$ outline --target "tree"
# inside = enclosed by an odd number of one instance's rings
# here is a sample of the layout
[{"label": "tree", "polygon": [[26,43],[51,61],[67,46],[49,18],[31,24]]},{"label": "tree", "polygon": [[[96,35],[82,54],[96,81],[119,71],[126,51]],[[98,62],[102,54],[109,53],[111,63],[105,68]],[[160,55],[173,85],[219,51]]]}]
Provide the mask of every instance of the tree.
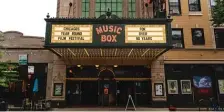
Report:
[{"label": "tree", "polygon": [[212,9],[212,21],[214,26],[217,27],[218,27],[224,24],[224,0],[215,0],[215,5]]},{"label": "tree", "polygon": [[[9,61],[5,61],[7,62],[0,62],[0,87],[6,88],[9,87],[9,84],[10,82],[14,82],[18,81],[19,74],[18,73],[18,66],[14,64],[10,64],[12,63]],[[2,54],[0,51],[0,59],[2,55]]]}]

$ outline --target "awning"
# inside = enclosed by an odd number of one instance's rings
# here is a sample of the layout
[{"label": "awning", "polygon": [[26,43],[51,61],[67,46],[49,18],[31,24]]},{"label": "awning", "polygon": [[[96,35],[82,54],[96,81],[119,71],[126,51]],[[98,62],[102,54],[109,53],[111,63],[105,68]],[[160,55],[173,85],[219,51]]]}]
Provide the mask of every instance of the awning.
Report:
[{"label": "awning", "polygon": [[[151,78],[113,78],[117,81],[147,81],[151,80]],[[81,81],[79,80],[84,81],[92,81],[101,80],[98,78],[65,78],[68,80],[77,81]]]},{"label": "awning", "polygon": [[89,65],[96,64],[103,64],[108,65],[113,64],[122,65],[148,65],[153,60],[168,50],[172,48],[171,42],[172,38],[172,32],[171,25],[172,19],[166,18],[122,18],[116,19],[108,18],[110,19],[94,18],[71,18],[67,19],[63,18],[46,18],[47,26],[46,30],[45,47],[49,49],[63,59],[66,63],[77,64]]},{"label": "awning", "polygon": [[162,54],[168,50],[170,48],[50,48],[50,50],[65,60],[76,60],[81,58],[86,59],[124,59],[138,59],[151,60],[155,59]]}]

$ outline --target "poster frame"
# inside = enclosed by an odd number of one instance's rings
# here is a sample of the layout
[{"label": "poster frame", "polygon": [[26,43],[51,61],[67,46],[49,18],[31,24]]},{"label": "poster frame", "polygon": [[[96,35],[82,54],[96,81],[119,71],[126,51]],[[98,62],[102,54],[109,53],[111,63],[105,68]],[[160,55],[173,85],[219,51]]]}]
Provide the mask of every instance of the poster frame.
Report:
[{"label": "poster frame", "polygon": [[220,94],[224,94],[224,91],[221,91],[220,85],[221,81],[224,82],[224,79],[220,79],[222,80],[218,80],[219,93]]},{"label": "poster frame", "polygon": [[[167,86],[168,94],[179,94],[178,81],[176,80],[167,80]],[[170,84],[171,82],[175,82],[176,84],[176,92],[174,93],[171,92],[170,86],[169,82]]]},{"label": "poster frame", "polygon": [[[154,83],[154,86],[155,96],[164,96],[164,87],[163,83]],[[162,86],[162,95],[158,94],[157,94],[156,90],[157,92],[157,86]]]},{"label": "poster frame", "polygon": [[[192,93],[191,80],[182,80],[180,81],[181,87],[181,93],[184,94],[192,94]],[[190,91],[189,93],[183,91],[183,85],[182,84],[184,81],[189,82],[191,82],[188,84],[190,84],[189,86],[190,88],[189,87]]]},{"label": "poster frame", "polygon": [[[64,85],[63,83],[54,83],[53,86],[53,96],[63,96],[63,91],[64,87],[63,89]],[[60,92],[62,94],[57,95],[56,93],[55,95],[56,86],[58,85],[62,88]]]}]

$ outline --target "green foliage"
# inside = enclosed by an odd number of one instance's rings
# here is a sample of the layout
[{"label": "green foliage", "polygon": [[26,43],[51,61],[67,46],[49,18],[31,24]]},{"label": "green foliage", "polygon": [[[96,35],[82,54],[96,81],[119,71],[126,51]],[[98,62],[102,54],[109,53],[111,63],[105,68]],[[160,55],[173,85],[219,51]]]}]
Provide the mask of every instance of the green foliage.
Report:
[{"label": "green foliage", "polygon": [[14,64],[10,64],[10,61],[6,61],[8,62],[0,62],[0,86],[3,87],[7,87],[9,86],[9,82],[14,82],[18,81],[19,74],[18,73],[18,66]]},{"label": "green foliage", "polygon": [[2,52],[0,50],[0,60],[2,57]]},{"label": "green foliage", "polygon": [[224,24],[224,0],[215,0],[216,4],[213,8],[212,11],[212,18],[213,24],[215,27],[222,26],[220,25]]}]

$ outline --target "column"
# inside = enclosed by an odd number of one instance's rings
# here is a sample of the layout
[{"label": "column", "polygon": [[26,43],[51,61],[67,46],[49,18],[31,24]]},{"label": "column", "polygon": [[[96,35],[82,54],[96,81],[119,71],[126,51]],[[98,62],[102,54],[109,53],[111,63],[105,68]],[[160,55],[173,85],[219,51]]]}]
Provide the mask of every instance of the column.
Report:
[{"label": "column", "polygon": [[58,56],[54,55],[54,60],[52,68],[52,73],[51,90],[51,96],[52,104],[51,102],[52,107],[65,107],[66,101],[65,102],[66,91],[65,93],[66,89],[66,65],[63,60],[61,60]]},{"label": "column", "polygon": [[[160,107],[165,106],[166,100],[167,100],[166,97],[166,90],[165,77],[163,56],[160,56],[157,60],[153,61],[151,67],[151,73],[152,89],[152,100],[154,105],[152,106],[155,106]],[[162,90],[163,95],[156,95],[155,85],[157,84],[162,84],[163,87]]]},{"label": "column", "polygon": [[90,8],[89,13],[90,13],[89,17],[95,17],[95,0],[90,0]]},{"label": "column", "polygon": [[123,5],[122,3],[123,8],[122,17],[128,17],[128,0],[123,0]]}]

